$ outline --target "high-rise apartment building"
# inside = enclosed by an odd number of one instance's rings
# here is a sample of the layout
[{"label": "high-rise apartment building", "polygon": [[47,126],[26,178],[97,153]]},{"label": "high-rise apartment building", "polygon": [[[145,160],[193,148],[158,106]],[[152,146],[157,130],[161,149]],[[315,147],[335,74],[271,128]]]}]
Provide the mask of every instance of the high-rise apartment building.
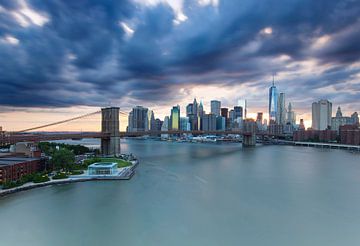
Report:
[{"label": "high-rise apartment building", "polygon": [[[129,114],[128,123],[128,131],[131,132],[138,132],[145,131],[149,130],[150,122],[149,115],[149,111],[148,109],[141,106],[135,106]],[[151,118],[151,113],[150,116]]]},{"label": "high-rise apartment building", "polygon": [[327,100],[322,99],[322,100],[313,103],[312,106],[312,126],[313,130],[323,130],[328,129],[331,125],[332,107],[332,103]]},{"label": "high-rise apartment building", "polygon": [[221,104],[221,102],[217,100],[213,100],[210,102],[211,106],[211,113],[217,115],[215,116],[220,116]]},{"label": "high-rise apartment building", "polygon": [[237,105],[238,106],[240,106],[243,110],[243,116],[241,116],[245,119],[247,116],[247,100],[245,99],[239,99]]},{"label": "high-rise apartment building", "polygon": [[285,99],[285,93],[279,93],[277,106],[276,119],[276,123],[279,124],[285,125],[286,121],[286,116]]}]

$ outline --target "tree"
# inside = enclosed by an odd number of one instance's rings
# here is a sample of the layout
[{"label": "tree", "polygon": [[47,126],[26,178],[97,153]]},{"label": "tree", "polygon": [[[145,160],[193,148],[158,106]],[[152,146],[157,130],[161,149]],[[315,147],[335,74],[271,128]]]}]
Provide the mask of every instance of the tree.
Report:
[{"label": "tree", "polygon": [[74,165],[75,160],[75,156],[73,152],[65,148],[61,148],[60,150],[56,150],[52,155],[51,161],[55,168],[57,169],[61,169],[69,171],[71,170],[73,165]]}]

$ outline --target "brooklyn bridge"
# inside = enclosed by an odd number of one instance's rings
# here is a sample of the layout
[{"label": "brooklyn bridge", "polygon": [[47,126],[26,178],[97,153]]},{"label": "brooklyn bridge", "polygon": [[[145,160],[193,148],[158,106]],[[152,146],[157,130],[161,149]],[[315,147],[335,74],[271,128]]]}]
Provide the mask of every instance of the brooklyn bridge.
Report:
[{"label": "brooklyn bridge", "polygon": [[[243,135],[243,146],[255,146],[256,142],[256,136],[258,135],[262,136],[269,135],[269,133],[256,131],[256,125],[254,121],[249,120],[245,120],[242,129],[238,130],[216,131],[204,131],[200,130],[184,131],[179,130],[157,131],[128,132],[124,131],[120,131],[120,116],[126,117],[129,115],[125,112],[121,111],[119,107],[107,107],[95,112],[68,119],[17,131],[7,132],[0,133],[0,146],[5,146],[10,144],[14,144],[18,142],[35,142],[72,139],[95,138],[101,139],[101,153],[104,155],[116,155],[120,154],[120,138],[127,137],[154,136],[158,136],[162,134],[172,135],[191,134],[194,136],[203,135],[228,135],[232,134],[237,135]],[[54,126],[59,126],[66,123],[85,119],[91,116],[101,114],[101,132],[77,132],[73,131],[61,132],[52,132],[40,131],[41,129],[45,129]]]}]

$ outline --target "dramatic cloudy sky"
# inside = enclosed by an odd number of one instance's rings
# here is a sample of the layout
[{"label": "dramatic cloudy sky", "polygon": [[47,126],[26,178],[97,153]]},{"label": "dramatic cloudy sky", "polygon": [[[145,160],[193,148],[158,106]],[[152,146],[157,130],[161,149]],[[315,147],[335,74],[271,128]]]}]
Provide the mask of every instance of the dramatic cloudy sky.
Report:
[{"label": "dramatic cloudy sky", "polygon": [[0,124],[9,129],[46,122],[93,111],[102,106],[117,105],[127,112],[133,105],[142,105],[154,109],[157,116],[162,117],[169,112],[171,106],[179,103],[183,107],[195,97],[203,100],[206,108],[210,99],[220,99],[224,106],[233,106],[239,98],[248,99],[249,112],[266,111],[268,92],[272,74],[276,73],[276,83],[279,90],[286,93],[287,102],[292,101],[299,118],[310,120],[310,109],[312,101],[326,98],[333,102],[333,107],[341,106],[346,114],[360,110],[360,2],[356,0],[153,0],[78,0],[74,1],[56,0],[0,0]]}]

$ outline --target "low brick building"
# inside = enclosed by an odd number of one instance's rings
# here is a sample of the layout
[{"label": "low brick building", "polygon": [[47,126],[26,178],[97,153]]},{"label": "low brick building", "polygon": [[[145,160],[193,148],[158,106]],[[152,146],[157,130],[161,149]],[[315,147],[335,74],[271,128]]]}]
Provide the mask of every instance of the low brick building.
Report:
[{"label": "low brick building", "polygon": [[332,142],[336,141],[337,136],[337,132],[332,130],[321,130],[323,131],[317,130],[297,130],[299,131],[294,131],[293,136],[293,140],[296,141],[306,141],[325,142]]},{"label": "low brick building", "polygon": [[340,126],[339,130],[340,136],[340,141],[342,144],[355,145],[360,145],[360,130],[359,126],[355,125],[343,125],[345,126]]},{"label": "low brick building", "polygon": [[44,170],[45,161],[43,159],[39,158],[32,158],[12,157],[7,157],[3,158],[0,158],[0,183],[4,183],[10,181],[17,181],[24,175],[33,173]]}]

